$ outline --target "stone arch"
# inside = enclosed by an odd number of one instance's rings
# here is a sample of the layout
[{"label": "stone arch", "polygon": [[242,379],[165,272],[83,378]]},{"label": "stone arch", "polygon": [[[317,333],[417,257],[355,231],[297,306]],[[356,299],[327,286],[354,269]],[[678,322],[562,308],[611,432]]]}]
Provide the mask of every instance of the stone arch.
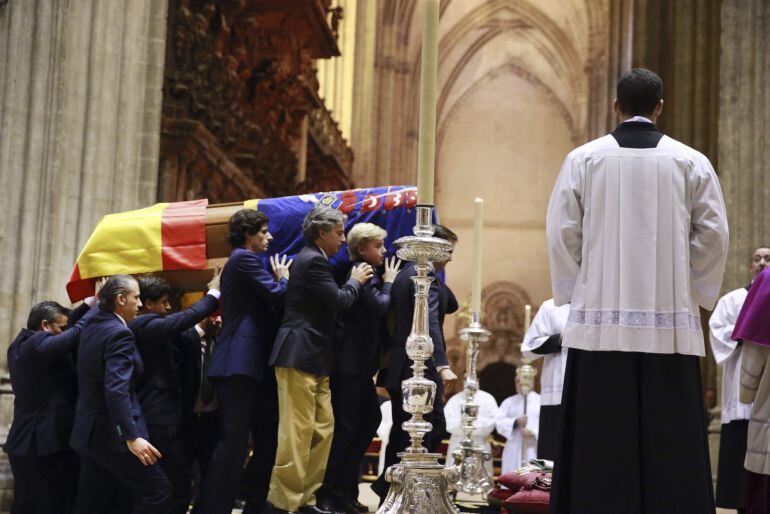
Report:
[{"label": "stone arch", "polygon": [[[493,362],[503,361],[518,366],[521,360],[520,345],[524,335],[524,306],[532,303],[529,293],[520,285],[511,281],[498,281],[487,285],[482,292],[482,325],[492,333],[489,341],[480,348],[479,359],[479,370]],[[456,317],[454,334],[459,333],[467,324],[467,317]],[[456,337],[449,346],[463,345]],[[461,360],[464,369],[464,355]]]},{"label": "stone arch", "polygon": [[[585,95],[587,81],[584,66],[585,60],[572,42],[572,37],[559,27],[550,16],[529,2],[511,2],[507,0],[490,0],[474,9],[444,35],[439,42],[439,67],[446,66],[449,56],[459,45],[467,44],[467,39],[476,29],[487,29],[470,44],[459,60],[452,64],[452,69],[443,81],[440,72],[439,95],[437,106],[437,119],[440,126],[444,126],[445,118],[444,112],[452,112],[458,100],[448,105],[449,97],[458,80],[469,63],[486,45],[507,32],[514,30],[546,58],[554,75],[559,80],[558,87],[548,87],[542,77],[526,69],[523,63],[510,62],[496,68],[517,69],[520,75],[546,91],[549,96],[558,100],[556,104],[567,122],[576,144],[584,141],[586,130],[583,110],[568,109],[565,104]],[[419,106],[419,88],[414,88],[413,93],[406,100],[405,144],[401,153],[402,173],[408,173],[415,168]],[[408,60],[412,65],[408,80],[414,84],[419,84],[420,60],[420,46],[418,41],[410,41],[409,51],[413,58]],[[461,98],[482,81],[478,80],[462,94]],[[449,6],[442,3],[442,13]],[[487,79],[495,70],[491,70],[486,75]],[[566,91],[562,96],[556,91]]]},{"label": "stone arch", "polygon": [[466,89],[462,96],[454,102],[449,112],[440,120],[436,136],[436,148],[437,170],[439,167],[440,151],[447,128],[453,120],[455,115],[470,97],[474,94],[476,87],[488,80],[494,78],[502,73],[511,72],[523,78],[548,96],[569,128],[573,144],[579,145],[584,137],[583,131],[569,109],[553,90],[538,77],[522,67],[512,62],[507,62],[497,68],[490,70]]}]

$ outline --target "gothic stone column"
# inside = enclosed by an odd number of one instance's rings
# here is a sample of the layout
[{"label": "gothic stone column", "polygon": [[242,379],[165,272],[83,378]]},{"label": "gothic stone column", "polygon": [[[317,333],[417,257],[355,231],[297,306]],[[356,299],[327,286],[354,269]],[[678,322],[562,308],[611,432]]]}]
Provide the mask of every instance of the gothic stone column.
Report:
[{"label": "gothic stone column", "polygon": [[[65,286],[78,252],[101,216],[110,212],[135,208],[153,203],[156,199],[157,165],[167,2],[160,0],[133,0],[129,2],[104,2],[96,0],[13,0],[0,3],[0,108],[0,192],[3,209],[0,218],[0,371],[6,376],[0,392],[8,392],[5,355],[9,343],[24,324],[31,304],[44,299],[54,299],[68,306]],[[12,395],[0,393],[0,443],[5,441],[12,408]],[[9,473],[6,461],[0,461],[0,483],[7,488]],[[0,502],[0,510],[8,509],[8,497]]]}]

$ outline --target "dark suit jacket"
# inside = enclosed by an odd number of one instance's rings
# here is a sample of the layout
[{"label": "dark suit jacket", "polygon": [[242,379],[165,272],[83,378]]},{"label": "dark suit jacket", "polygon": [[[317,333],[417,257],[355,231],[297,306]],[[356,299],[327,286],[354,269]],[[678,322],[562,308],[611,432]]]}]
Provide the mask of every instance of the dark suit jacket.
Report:
[{"label": "dark suit jacket", "polygon": [[[334,332],[335,350],[335,371],[346,374],[371,377],[377,372],[379,363],[379,355],[382,350],[380,336],[384,317],[390,305],[392,283],[384,284],[376,273],[369,282],[361,286],[358,298],[350,308],[339,315]],[[354,261],[353,266],[361,263]]]},{"label": "dark suit jacket", "polygon": [[81,453],[87,452],[128,451],[125,441],[139,437],[148,438],[147,427],[142,414],[135,388],[143,370],[143,363],[135,344],[133,333],[114,313],[100,310],[85,325],[82,330],[77,362],[79,393],[70,443],[71,447]]},{"label": "dark suit jacket", "polygon": [[178,378],[180,386],[182,415],[182,422],[187,423],[193,413],[200,390],[202,364],[201,337],[194,326],[176,337],[174,343],[177,349],[179,356]]},{"label": "dark suit jacket", "polygon": [[217,298],[207,294],[200,300],[185,310],[166,316],[155,314],[144,314],[137,317],[129,323],[129,327],[134,333],[136,344],[144,364],[144,372],[137,386],[137,393],[146,423],[152,425],[181,426],[182,420],[181,385],[179,379],[179,349],[176,345],[178,336],[216,311],[219,305]]},{"label": "dark suit jacket", "polygon": [[287,289],[285,310],[272,353],[270,364],[276,366],[296,369],[319,376],[328,376],[333,366],[333,341],[332,336],[337,314],[349,308],[358,297],[360,282],[351,278],[340,289],[334,280],[332,268],[327,259],[315,245],[307,244],[295,257]]},{"label": "dark suit jacket", "polygon": [[69,449],[68,443],[72,427],[76,397],[75,392],[66,382],[74,377],[74,372],[69,366],[69,360],[78,343],[83,326],[88,319],[97,313],[97,309],[92,309],[71,327],[57,335],[42,331],[22,330],[7,350],[8,364],[14,395],[14,417],[4,448],[7,454],[44,456]]},{"label": "dark suit jacket", "polygon": [[[395,328],[390,347],[388,365],[382,385],[389,389],[400,389],[401,381],[411,376],[411,359],[407,356],[405,347],[407,338],[411,332],[414,307],[414,285],[411,278],[417,274],[413,263],[407,263],[405,267],[398,275],[393,285],[391,306],[395,320]],[[444,314],[456,311],[458,307],[457,300],[449,288],[431,271],[428,276],[434,277],[429,289],[429,331],[434,347],[433,355],[426,363],[426,375],[438,381],[438,376],[435,367],[448,365],[443,332]]]},{"label": "dark suit jacket", "polygon": [[[243,248],[236,248],[232,252],[222,272],[221,280],[222,300],[222,329],[217,339],[208,368],[209,378],[239,375],[247,375],[261,382],[268,373],[268,362],[284,298],[288,285],[286,279],[276,282],[271,272],[265,269],[261,261],[257,255]],[[296,266],[296,261],[292,268],[292,277]]]}]

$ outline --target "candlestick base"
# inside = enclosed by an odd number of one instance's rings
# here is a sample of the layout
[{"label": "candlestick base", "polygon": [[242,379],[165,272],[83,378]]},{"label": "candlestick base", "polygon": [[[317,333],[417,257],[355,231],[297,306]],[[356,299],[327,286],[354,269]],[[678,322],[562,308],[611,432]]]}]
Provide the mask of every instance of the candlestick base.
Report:
[{"label": "candlestick base", "polygon": [[455,485],[456,490],[473,495],[480,495],[485,497],[494,487],[492,478],[486,467],[486,463],[492,460],[492,454],[486,450],[483,445],[466,441],[462,441],[459,447],[453,451],[453,457],[459,468],[458,479]]},{"label": "candlestick base", "polygon": [[439,463],[440,454],[432,453],[418,453],[404,452],[398,454],[402,461],[387,469],[386,478],[391,484],[388,495],[378,510],[376,514],[459,514],[459,510],[452,504],[451,495],[454,491],[454,485],[460,476],[456,467],[446,468]]}]

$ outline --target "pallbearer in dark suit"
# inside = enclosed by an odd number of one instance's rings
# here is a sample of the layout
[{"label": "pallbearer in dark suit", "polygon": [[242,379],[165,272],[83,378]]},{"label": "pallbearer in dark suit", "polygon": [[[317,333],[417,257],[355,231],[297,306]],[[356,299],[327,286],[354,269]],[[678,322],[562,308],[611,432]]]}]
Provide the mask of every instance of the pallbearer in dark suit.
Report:
[{"label": "pallbearer in dark suit", "polygon": [[221,315],[215,315],[207,318],[183,335],[183,347],[189,349],[179,354],[182,358],[182,380],[184,431],[185,443],[190,471],[196,486],[193,490],[193,501],[197,501],[198,492],[205,481],[213,453],[216,446],[218,429],[217,416],[218,409],[213,387],[207,376],[207,370],[210,363],[212,351],[222,325]]},{"label": "pallbearer in dark suit", "polygon": [[360,287],[372,277],[373,271],[369,265],[364,263],[352,269],[350,278],[341,288],[336,285],[328,258],[339,250],[345,240],[342,213],[318,203],[303,221],[303,234],[306,244],[296,256],[287,292],[284,316],[277,335],[270,362],[275,368],[278,390],[280,423],[276,459],[272,474],[268,499],[274,512],[328,513],[316,505],[315,495],[323,480],[332,439],[334,422],[329,387],[329,376],[333,362],[333,343],[331,338],[337,314],[349,308],[358,298]]},{"label": "pallbearer in dark suit", "polygon": [[70,449],[68,443],[72,427],[76,397],[68,382],[76,377],[69,361],[77,346],[84,322],[97,311],[92,309],[71,327],[66,329],[71,312],[54,301],[45,301],[35,305],[30,312],[26,328],[21,331],[8,349],[8,364],[14,395],[14,417],[4,448],[8,455],[14,477],[14,499],[13,510],[14,514],[68,513],[72,511],[77,487],[78,465],[77,455]]},{"label": "pallbearer in dark suit", "polygon": [[382,279],[375,273],[370,281],[361,287],[358,298],[351,308],[339,315],[334,332],[335,367],[330,378],[331,397],[334,414],[334,435],[323,485],[318,493],[319,505],[327,510],[357,514],[359,468],[369,445],[382,419],[373,378],[378,369],[381,350],[380,335],[383,328],[383,320],[390,304],[390,290],[401,263],[395,257],[389,261],[385,260],[386,250],[384,240],[388,233],[378,226],[370,223],[360,223],[353,226],[347,234],[348,250],[355,267],[364,262],[376,268],[386,265]]},{"label": "pallbearer in dark suit", "polygon": [[[389,353],[387,369],[383,372],[384,380],[377,380],[388,390],[391,400],[393,423],[386,452],[384,471],[372,486],[373,491],[383,499],[387,495],[388,487],[384,474],[388,467],[398,462],[397,454],[405,450],[409,445],[410,440],[408,434],[401,428],[402,423],[411,418],[402,408],[401,382],[412,376],[411,361],[406,353],[406,340],[411,332],[414,309],[414,284],[411,278],[417,274],[413,263],[407,263],[394,282],[391,301],[395,322],[395,329]],[[429,290],[429,333],[434,346],[433,356],[426,363],[425,377],[437,383],[437,390],[432,412],[424,417],[433,425],[431,432],[426,435],[423,442],[429,451],[437,450],[446,431],[443,398],[444,388],[458,378],[450,368],[447,358],[443,328],[444,317],[448,313],[455,312],[458,308],[457,300],[451,290],[435,273],[445,269],[446,263],[436,263],[429,276],[433,278]],[[454,246],[458,240],[455,233],[443,226],[437,225],[435,229],[435,236],[450,241]]]},{"label": "pallbearer in dark suit", "polygon": [[75,512],[79,514],[91,514],[124,512],[124,503],[114,503],[121,488],[131,496],[134,514],[168,513],[173,489],[157,462],[162,455],[148,440],[148,430],[142,414],[135,388],[143,369],[142,360],[136,348],[133,332],[125,324],[132,321],[141,305],[139,286],[133,277],[126,275],[116,275],[107,280],[99,294],[99,311],[84,326],[78,351],[77,365],[79,394],[70,444],[81,456],[81,471]]},{"label": "pallbearer in dark suit", "polygon": [[154,276],[140,277],[139,282],[142,305],[141,313],[127,325],[134,333],[136,344],[144,364],[144,372],[137,386],[137,393],[152,444],[165,456],[159,464],[173,486],[174,492],[172,513],[183,514],[187,512],[190,500],[191,486],[182,430],[183,422],[183,406],[182,384],[180,380],[180,354],[187,349],[178,347],[187,341],[179,336],[216,311],[219,305],[219,276],[218,273],[208,285],[208,293],[200,300],[188,308],[176,313],[167,315],[171,310],[169,298],[171,287],[165,280]]},{"label": "pallbearer in dark suit", "polygon": [[268,361],[286,289],[291,262],[277,256],[271,259],[272,271],[265,269],[258,255],[267,251],[271,237],[268,228],[268,218],[258,210],[245,209],[235,213],[229,221],[228,240],[233,249],[222,273],[222,311],[223,327],[219,335],[208,370],[208,376],[215,389],[218,403],[218,441],[194,511],[198,514],[230,514],[248,452],[249,431],[254,441],[253,459],[258,459],[251,466],[256,482],[244,512],[258,512],[265,500],[277,439],[277,403],[275,383]]}]

